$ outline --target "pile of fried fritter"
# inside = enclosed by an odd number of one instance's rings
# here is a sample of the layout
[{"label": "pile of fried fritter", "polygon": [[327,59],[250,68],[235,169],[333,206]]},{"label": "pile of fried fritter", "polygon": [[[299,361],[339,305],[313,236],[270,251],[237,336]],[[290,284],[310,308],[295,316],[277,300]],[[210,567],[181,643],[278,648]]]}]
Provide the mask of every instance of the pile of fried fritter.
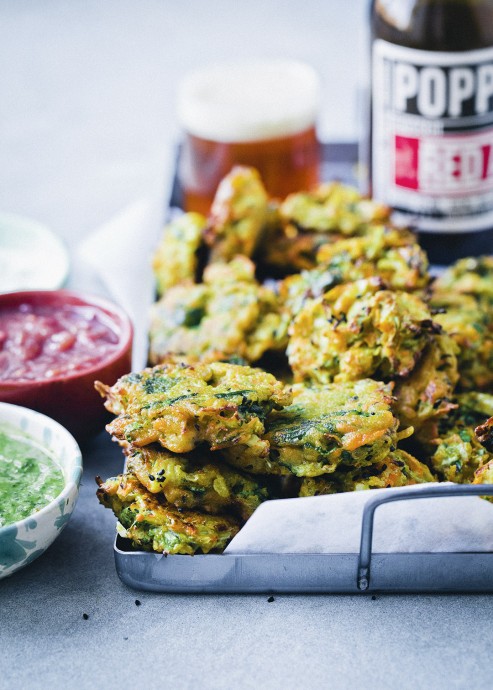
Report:
[{"label": "pile of fried fritter", "polygon": [[280,202],[269,198],[255,169],[237,166],[220,184],[208,218],[195,213],[184,213],[166,227],[153,263],[159,299],[152,307],[148,369],[122,377],[111,387],[95,384],[115,418],[107,428],[126,454],[126,472],[99,484],[98,499],[117,514],[119,532],[138,548],[173,554],[220,552],[263,500],[442,481],[480,484],[493,482],[493,257],[462,259],[435,279],[430,276],[427,258],[411,231],[392,225],[388,208],[339,183],[323,184],[313,191],[293,194]]}]

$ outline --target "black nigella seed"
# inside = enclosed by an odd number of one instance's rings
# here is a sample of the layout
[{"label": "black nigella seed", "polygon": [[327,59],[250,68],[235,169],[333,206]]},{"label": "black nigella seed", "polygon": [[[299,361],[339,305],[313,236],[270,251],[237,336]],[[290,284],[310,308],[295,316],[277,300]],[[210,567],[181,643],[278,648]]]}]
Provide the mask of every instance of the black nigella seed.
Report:
[{"label": "black nigella seed", "polygon": [[149,474],[149,478],[152,482],[153,481],[155,480],[155,476],[151,474]]},{"label": "black nigella seed", "polygon": [[83,616],[82,616],[84,620],[88,620],[89,616],[87,613],[83,613]]},{"label": "black nigella seed", "polygon": [[135,601],[135,605],[138,606],[140,606],[141,605],[141,601],[137,599]]},{"label": "black nigella seed", "polygon": [[268,603],[271,603],[275,601],[275,598],[273,596],[269,596],[267,600]]}]

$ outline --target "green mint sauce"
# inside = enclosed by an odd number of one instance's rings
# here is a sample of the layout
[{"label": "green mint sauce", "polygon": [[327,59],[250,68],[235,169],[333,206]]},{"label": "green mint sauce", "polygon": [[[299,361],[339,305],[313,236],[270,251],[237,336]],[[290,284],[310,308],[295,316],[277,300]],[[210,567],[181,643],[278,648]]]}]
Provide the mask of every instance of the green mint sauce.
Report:
[{"label": "green mint sauce", "polygon": [[64,487],[64,478],[61,470],[49,454],[34,441],[27,436],[23,437],[0,430],[0,527],[7,525],[28,517],[49,503],[61,493]]}]

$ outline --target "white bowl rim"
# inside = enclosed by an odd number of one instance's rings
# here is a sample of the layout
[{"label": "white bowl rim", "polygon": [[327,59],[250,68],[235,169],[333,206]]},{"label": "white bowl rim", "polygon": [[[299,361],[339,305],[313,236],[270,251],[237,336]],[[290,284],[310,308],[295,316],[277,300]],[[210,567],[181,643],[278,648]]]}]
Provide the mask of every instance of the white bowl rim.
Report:
[{"label": "white bowl rim", "polygon": [[[58,433],[65,437],[69,448],[73,453],[74,466],[71,477],[65,481],[64,488],[54,499],[37,511],[22,519],[0,527],[0,536],[15,527],[19,528],[27,525],[30,520],[36,520],[52,511],[54,507],[62,501],[64,502],[71,496],[74,491],[78,492],[83,470],[82,455],[80,448],[75,439],[65,427],[53,419],[41,413],[22,406],[4,402],[0,402],[0,415],[2,410],[6,408],[40,421],[47,424]],[[8,422],[15,427],[15,422]]]}]

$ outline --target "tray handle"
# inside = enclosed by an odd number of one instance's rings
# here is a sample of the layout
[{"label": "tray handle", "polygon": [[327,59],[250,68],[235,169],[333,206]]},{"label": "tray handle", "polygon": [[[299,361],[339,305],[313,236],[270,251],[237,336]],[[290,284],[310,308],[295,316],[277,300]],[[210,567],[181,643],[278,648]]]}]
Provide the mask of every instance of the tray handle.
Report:
[{"label": "tray handle", "polygon": [[370,577],[374,520],[374,513],[379,506],[389,502],[427,498],[434,498],[456,496],[493,496],[493,484],[473,485],[453,485],[447,484],[439,485],[435,484],[427,486],[422,485],[382,496],[378,495],[368,501],[364,508],[362,518],[361,537],[357,577],[357,586],[360,591],[366,591],[370,585]]}]

